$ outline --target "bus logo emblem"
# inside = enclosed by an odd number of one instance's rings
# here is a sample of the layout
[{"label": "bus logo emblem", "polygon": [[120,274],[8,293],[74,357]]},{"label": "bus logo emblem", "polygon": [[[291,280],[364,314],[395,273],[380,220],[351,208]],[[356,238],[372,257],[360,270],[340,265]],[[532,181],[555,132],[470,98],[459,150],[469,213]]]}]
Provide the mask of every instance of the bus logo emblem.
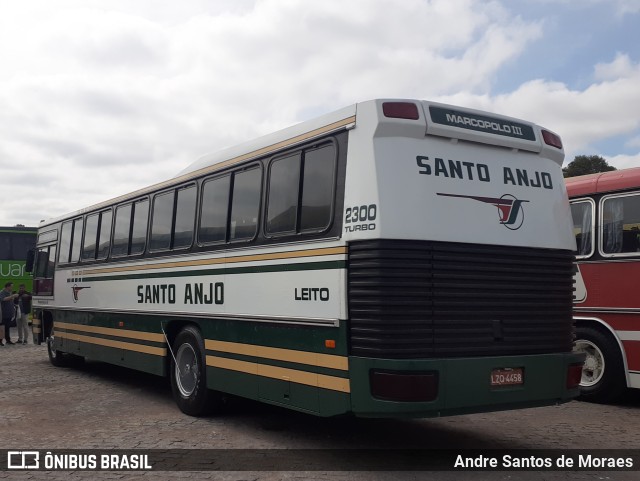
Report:
[{"label": "bus logo emblem", "polygon": [[521,200],[510,194],[506,194],[497,198],[440,193],[436,195],[450,197],[465,198],[475,200],[484,203],[491,204],[497,207],[498,211],[499,223],[507,228],[511,230],[517,230],[523,225],[524,219],[524,214],[523,203],[530,202],[527,200]]},{"label": "bus logo emblem", "polygon": [[89,287],[80,287],[74,284],[74,285],[72,288],[73,297],[74,303],[77,303],[78,299],[78,294],[80,290],[91,288]]}]

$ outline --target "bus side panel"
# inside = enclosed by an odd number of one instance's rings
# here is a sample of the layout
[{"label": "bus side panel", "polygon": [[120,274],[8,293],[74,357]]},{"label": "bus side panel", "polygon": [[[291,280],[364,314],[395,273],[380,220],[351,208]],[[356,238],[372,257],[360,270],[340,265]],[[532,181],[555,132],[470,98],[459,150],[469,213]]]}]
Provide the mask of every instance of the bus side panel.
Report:
[{"label": "bus side panel", "polygon": [[584,303],[579,304],[579,307],[618,308],[640,308],[640,298],[637,294],[637,287],[640,283],[640,260],[630,260],[614,262],[608,260],[601,262],[579,262],[580,272],[586,287],[587,295]]},{"label": "bus side panel", "polygon": [[54,312],[55,348],[63,352],[163,376],[167,374],[167,353],[166,343],[160,329],[160,324],[157,318],[127,314],[95,313],[59,310]]},{"label": "bus side panel", "polygon": [[[228,320],[202,321],[206,352],[208,388],[220,391],[304,411],[327,416],[345,413],[350,409],[350,392],[345,323],[338,327],[305,326],[290,324],[278,324]],[[327,348],[325,341],[334,341],[336,348]]]}]

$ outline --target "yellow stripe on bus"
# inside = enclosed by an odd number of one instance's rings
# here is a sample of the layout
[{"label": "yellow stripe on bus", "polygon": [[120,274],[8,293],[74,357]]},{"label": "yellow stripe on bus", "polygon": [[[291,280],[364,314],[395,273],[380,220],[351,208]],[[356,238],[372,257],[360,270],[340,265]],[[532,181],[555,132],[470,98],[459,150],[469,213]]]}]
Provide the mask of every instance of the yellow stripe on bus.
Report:
[{"label": "yellow stripe on bus", "polygon": [[324,256],[346,254],[348,248],[344,247],[336,247],[272,253],[248,255],[244,256],[224,257],[209,259],[161,263],[148,265],[140,265],[86,270],[82,272],[83,276],[90,275],[132,271],[141,270],[149,270],[190,267],[238,263],[243,262],[248,262],[291,259],[295,258]]},{"label": "yellow stripe on bus", "polygon": [[230,353],[298,363],[327,368],[348,371],[348,357],[334,355],[269,347],[249,344],[245,344],[213,340],[206,339],[205,342],[205,349]]},{"label": "yellow stripe on bus", "polygon": [[120,341],[106,339],[70,333],[69,332],[57,331],[54,336],[64,339],[72,340],[109,347],[144,353],[164,357],[167,353],[167,349]]},{"label": "yellow stripe on bus", "polygon": [[332,390],[346,393],[350,393],[350,383],[349,379],[308,372],[273,366],[213,356],[206,356],[206,362],[208,366],[242,372],[265,377]]},{"label": "yellow stripe on bus", "polygon": [[72,323],[60,322],[55,322],[54,327],[57,328],[69,329],[77,331],[109,335],[120,337],[164,343],[165,339],[162,334],[138,331],[123,329],[110,328],[95,326],[91,326]]}]

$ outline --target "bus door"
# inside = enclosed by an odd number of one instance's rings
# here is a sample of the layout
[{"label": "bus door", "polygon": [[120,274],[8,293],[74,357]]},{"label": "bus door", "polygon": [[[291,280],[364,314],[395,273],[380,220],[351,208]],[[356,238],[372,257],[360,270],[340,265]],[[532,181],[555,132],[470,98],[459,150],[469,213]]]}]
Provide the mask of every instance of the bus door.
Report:
[{"label": "bus door", "polygon": [[35,264],[33,286],[33,339],[34,343],[39,344],[47,338],[52,325],[52,319],[49,318],[48,311],[42,308],[53,298],[54,290],[54,281],[56,250],[56,245],[52,244],[38,247],[35,254]]}]

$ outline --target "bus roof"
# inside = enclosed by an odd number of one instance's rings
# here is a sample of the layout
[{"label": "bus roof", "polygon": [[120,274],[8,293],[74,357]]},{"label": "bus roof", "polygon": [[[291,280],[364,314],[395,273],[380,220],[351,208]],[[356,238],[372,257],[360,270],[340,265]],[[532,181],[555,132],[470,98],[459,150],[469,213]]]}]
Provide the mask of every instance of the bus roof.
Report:
[{"label": "bus roof", "polygon": [[623,190],[640,187],[640,167],[632,168],[586,175],[566,178],[565,181],[569,197],[573,198],[585,195]]}]

